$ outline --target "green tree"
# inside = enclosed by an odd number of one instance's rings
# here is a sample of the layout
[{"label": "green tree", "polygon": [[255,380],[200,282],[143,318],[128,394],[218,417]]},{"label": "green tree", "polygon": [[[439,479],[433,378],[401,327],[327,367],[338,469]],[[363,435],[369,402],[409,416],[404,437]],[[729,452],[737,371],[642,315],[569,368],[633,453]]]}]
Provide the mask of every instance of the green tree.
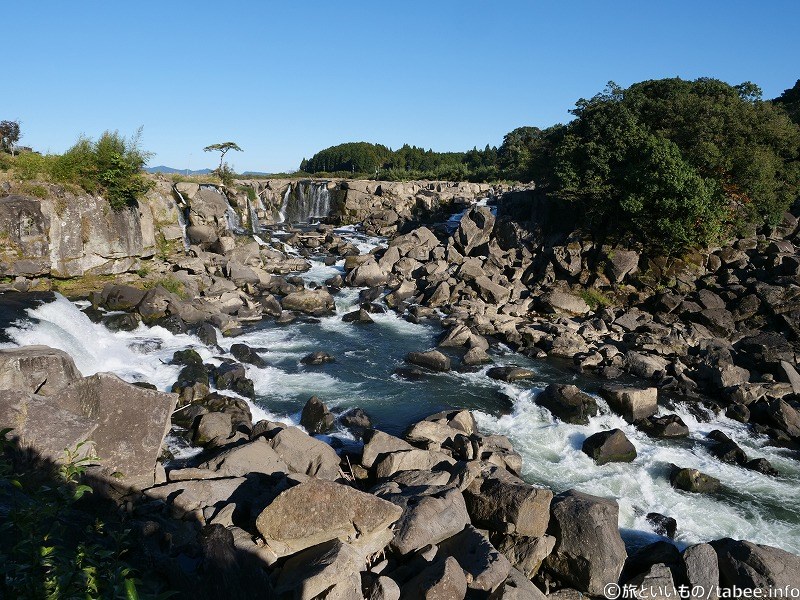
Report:
[{"label": "green tree", "polygon": [[15,147],[21,137],[20,128],[20,123],[16,121],[5,120],[0,122],[0,149],[5,152],[8,152],[14,155]]},{"label": "green tree", "polygon": [[793,87],[786,90],[777,98],[773,100],[773,103],[786,110],[787,113],[794,123],[800,124],[800,80],[798,80]]},{"label": "green tree", "polygon": [[210,145],[203,148],[203,152],[220,152],[220,163],[217,169],[217,173],[222,173],[223,167],[223,162],[225,154],[230,151],[233,150],[241,152],[243,150],[234,142],[229,142],[219,143]]}]

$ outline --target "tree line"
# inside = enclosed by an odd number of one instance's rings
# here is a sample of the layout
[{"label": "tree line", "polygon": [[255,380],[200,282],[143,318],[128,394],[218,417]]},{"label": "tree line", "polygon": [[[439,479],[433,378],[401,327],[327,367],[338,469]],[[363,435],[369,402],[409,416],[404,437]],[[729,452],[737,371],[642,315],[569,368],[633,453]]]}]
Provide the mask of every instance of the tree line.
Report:
[{"label": "tree line", "polygon": [[358,173],[383,179],[441,179],[482,181],[508,180],[535,183],[538,193],[573,204],[590,230],[631,236],[670,251],[714,244],[730,234],[754,224],[776,221],[798,197],[800,189],[800,81],[773,100],[763,100],[760,88],[749,81],[735,86],[709,77],[690,81],[674,78],[639,82],[626,89],[612,83],[590,99],[579,99],[571,112],[574,120],[547,128],[521,127],[506,134],[499,148],[441,153],[406,145],[397,150],[363,142],[339,145],[323,150],[301,164],[301,170],[310,173]]}]

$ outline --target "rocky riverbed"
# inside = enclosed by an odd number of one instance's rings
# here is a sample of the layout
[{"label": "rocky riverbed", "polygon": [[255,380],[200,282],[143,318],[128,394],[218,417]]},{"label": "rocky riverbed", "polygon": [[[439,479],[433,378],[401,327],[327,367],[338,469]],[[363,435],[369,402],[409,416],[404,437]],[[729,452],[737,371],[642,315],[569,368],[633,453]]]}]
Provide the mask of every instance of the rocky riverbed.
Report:
[{"label": "rocky riverbed", "polygon": [[[92,473],[136,521],[144,550],[165,580],[184,590],[217,598],[254,585],[288,597],[362,598],[441,597],[537,598],[543,595],[613,595],[607,584],[770,587],[799,586],[800,525],[796,503],[798,418],[795,340],[797,320],[796,217],[788,213],[781,225],[697,256],[668,259],[586,240],[563,217],[529,199],[521,216],[519,192],[505,197],[497,210],[477,206],[464,214],[454,232],[390,216],[388,227],[403,232],[382,242],[326,225],[253,238],[233,235],[222,212],[203,224],[199,216],[188,223],[189,251],[169,259],[162,271],[181,283],[180,291],[110,282],[77,306],[62,298],[14,309],[2,358],[3,416],[27,442],[56,457],[62,448],[91,438],[106,472],[122,473],[122,480]],[[219,582],[209,575],[223,557],[239,557],[249,573]],[[54,431],[52,412],[66,425]],[[132,385],[100,372],[112,370]]]}]

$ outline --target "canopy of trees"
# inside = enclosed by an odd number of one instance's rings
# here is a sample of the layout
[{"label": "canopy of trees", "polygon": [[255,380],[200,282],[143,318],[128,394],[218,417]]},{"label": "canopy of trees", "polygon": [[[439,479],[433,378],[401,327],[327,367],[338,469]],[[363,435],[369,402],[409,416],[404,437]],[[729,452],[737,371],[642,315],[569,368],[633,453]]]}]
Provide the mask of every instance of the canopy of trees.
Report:
[{"label": "canopy of trees", "polygon": [[580,99],[572,112],[576,118],[568,124],[545,129],[521,128],[508,134],[497,154],[501,172],[524,181],[535,181],[539,189],[553,197],[574,203],[593,231],[628,235],[670,251],[713,244],[741,223],[775,221],[797,197],[800,186],[800,127],[793,123],[781,103],[792,106],[796,96],[790,89],[775,103],[762,101],[760,88],[749,82],[734,87],[717,80],[704,78],[693,81],[674,79],[645,81],[624,89],[610,83],[607,89],[588,100]]},{"label": "canopy of trees", "polygon": [[5,120],[0,122],[0,151],[9,152],[13,155],[14,153],[14,149],[21,136],[20,123],[16,121]]}]

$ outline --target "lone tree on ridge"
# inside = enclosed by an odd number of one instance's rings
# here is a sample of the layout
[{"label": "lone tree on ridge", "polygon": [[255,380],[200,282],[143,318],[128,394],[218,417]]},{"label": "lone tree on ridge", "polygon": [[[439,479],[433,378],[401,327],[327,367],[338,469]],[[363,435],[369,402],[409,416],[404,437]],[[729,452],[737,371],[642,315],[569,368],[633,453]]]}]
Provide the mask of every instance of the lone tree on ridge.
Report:
[{"label": "lone tree on ridge", "polygon": [[20,129],[20,122],[5,120],[0,122],[0,148],[3,151],[10,152],[13,157],[15,147],[21,136]]},{"label": "lone tree on ridge", "polygon": [[220,158],[220,163],[217,171],[221,173],[223,166],[223,160],[226,153],[231,150],[242,151],[242,149],[234,142],[230,142],[218,143],[207,146],[202,150],[205,152],[219,151],[221,153]]}]

